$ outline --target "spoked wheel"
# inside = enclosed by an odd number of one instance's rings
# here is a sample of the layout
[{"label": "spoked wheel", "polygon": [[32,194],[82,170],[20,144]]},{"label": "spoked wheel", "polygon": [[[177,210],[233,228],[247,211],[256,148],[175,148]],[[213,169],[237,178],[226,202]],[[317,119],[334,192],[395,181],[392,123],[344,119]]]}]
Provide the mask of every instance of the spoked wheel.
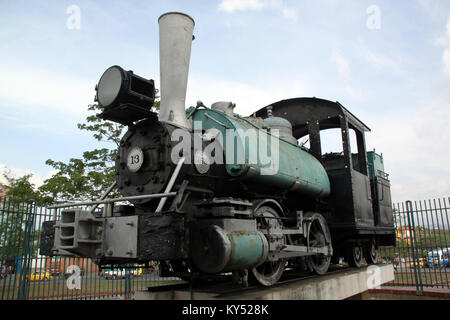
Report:
[{"label": "spoked wheel", "polygon": [[[270,286],[276,283],[281,277],[284,271],[286,262],[283,260],[279,260],[277,261],[267,261],[259,266],[252,269],[249,273],[256,281],[265,286]],[[257,210],[255,214],[258,218],[257,217],[258,230],[267,230],[272,236],[276,234],[282,234],[281,231],[282,227],[280,221],[276,218],[280,218],[279,217],[275,210],[267,206],[263,206]],[[285,243],[285,239],[283,240],[278,240]]]},{"label": "spoked wheel", "polygon": [[273,262],[269,261],[264,263],[260,266],[252,269],[252,274],[255,279],[261,284],[265,286],[270,286],[276,283],[281,277],[284,271],[285,267],[285,260],[278,260],[280,261]]},{"label": "spoked wheel", "polygon": [[363,252],[362,247],[357,245],[354,245],[347,248],[346,253],[345,259],[350,266],[353,267],[360,268],[362,263],[363,257]]},{"label": "spoked wheel", "polygon": [[[328,247],[331,254],[331,238],[330,233],[328,227],[324,218],[321,214],[315,213],[306,213],[304,217],[312,220],[311,224],[309,228],[308,237],[308,241],[309,247],[316,248],[324,247]],[[321,254],[306,257],[306,262],[310,270],[319,275],[325,274],[327,272],[330,265],[332,256],[330,255]]]},{"label": "spoked wheel", "polygon": [[364,251],[364,257],[367,263],[370,264],[376,264],[379,262],[378,255],[378,250],[377,250],[375,241],[374,239]]}]

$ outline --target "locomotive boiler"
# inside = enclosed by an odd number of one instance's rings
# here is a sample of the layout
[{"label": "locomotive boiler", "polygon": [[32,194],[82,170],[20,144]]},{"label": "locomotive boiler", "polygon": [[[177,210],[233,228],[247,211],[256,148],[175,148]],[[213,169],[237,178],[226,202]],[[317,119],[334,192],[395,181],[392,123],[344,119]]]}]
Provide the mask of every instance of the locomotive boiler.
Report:
[{"label": "locomotive boiler", "polygon": [[[98,201],[57,205],[52,208],[69,208],[62,211],[60,219],[44,223],[40,249],[42,255],[88,257],[100,265],[123,265],[158,261],[175,275],[190,280],[230,272],[238,282],[246,283],[248,276],[269,287],[278,281],[286,268],[305,268],[318,274],[326,273],[331,263],[336,262],[342,257],[352,266],[359,267],[364,259],[370,264],[377,263],[377,247],[395,244],[389,181],[384,169],[382,156],[366,150],[364,134],[371,130],[340,103],[314,98],[298,98],[280,101],[260,109],[250,116],[244,117],[234,113],[235,103],[220,100],[207,108],[201,101],[186,110],[185,102],[194,25],[194,19],[182,13],[170,12],[159,17],[160,53],[160,109],[158,113],[151,112],[155,97],[154,81],[143,78],[118,66],[111,67],[102,75],[96,88],[96,99],[104,111],[98,117],[128,126],[128,130],[121,140],[115,167],[116,183]],[[343,152],[322,154],[320,131],[334,128],[340,129]],[[358,150],[351,152],[349,131],[355,131]],[[115,187],[121,194],[122,198],[106,199],[107,195]],[[306,138],[310,140],[310,148],[305,147],[297,142]],[[104,203],[101,215],[95,214],[94,207]],[[95,206],[88,210],[77,208],[82,205]]]}]

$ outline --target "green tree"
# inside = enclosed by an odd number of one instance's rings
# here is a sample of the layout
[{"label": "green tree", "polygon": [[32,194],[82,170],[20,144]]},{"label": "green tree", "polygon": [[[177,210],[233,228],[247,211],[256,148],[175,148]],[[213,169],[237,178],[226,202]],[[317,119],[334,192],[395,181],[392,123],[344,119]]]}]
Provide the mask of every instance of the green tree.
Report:
[{"label": "green tree", "polygon": [[7,189],[6,196],[11,199],[17,202],[25,202],[30,200],[34,200],[40,204],[47,201],[39,192],[36,188],[34,184],[29,181],[33,176],[32,174],[28,174],[18,178],[13,177],[10,170],[7,170],[3,175],[7,182]]},{"label": "green tree", "polygon": [[45,163],[58,171],[49,179],[45,180],[43,185],[39,188],[39,192],[44,196],[50,199],[52,203],[76,200],[91,200],[99,198],[104,191],[115,181],[114,165],[124,126],[113,122],[101,120],[96,114],[102,110],[98,104],[89,105],[88,109],[92,114],[86,118],[86,122],[78,125],[78,129],[92,132],[95,139],[110,145],[110,148],[102,148],[84,152],[81,158],[71,158],[68,163],[48,159]]},{"label": "green tree", "polygon": [[10,266],[14,266],[16,259],[22,255],[23,251],[23,246],[25,238],[25,230],[26,218],[33,218],[30,214],[34,204],[29,200],[34,200],[38,203],[44,203],[45,201],[35,187],[30,181],[32,174],[28,174],[18,178],[14,178],[9,169],[3,174],[7,182],[7,188],[6,196],[9,200],[2,203],[0,214],[0,257],[4,260],[6,265]]}]

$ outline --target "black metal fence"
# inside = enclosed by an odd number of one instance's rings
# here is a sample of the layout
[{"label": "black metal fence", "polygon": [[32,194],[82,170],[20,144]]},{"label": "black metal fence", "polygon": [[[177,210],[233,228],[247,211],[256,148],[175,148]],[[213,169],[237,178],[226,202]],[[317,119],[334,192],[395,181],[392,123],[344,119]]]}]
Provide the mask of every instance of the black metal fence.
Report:
[{"label": "black metal fence", "polygon": [[395,280],[388,285],[403,286],[414,286],[420,292],[427,288],[439,288],[450,290],[450,231],[449,224],[450,198],[423,201],[407,202],[394,205],[394,220],[396,228],[397,243],[396,247],[383,248],[380,253],[382,258],[388,262],[392,262],[394,266]]},{"label": "black metal fence", "polygon": [[60,211],[39,207],[32,201],[24,203],[5,199],[0,204],[0,300],[31,299],[97,299],[117,297],[124,298],[130,298],[135,291],[145,290],[149,287],[177,283],[182,280],[173,277],[169,278],[159,276],[159,266],[156,262],[146,266],[132,265],[125,269],[105,269],[101,270],[89,259],[41,256],[39,252],[41,228],[43,221],[59,219]]},{"label": "black metal fence", "polygon": [[[122,270],[101,270],[89,259],[39,256],[41,226],[44,221],[59,219],[60,211],[37,207],[33,201],[23,203],[5,199],[0,204],[0,299],[96,299],[116,297],[129,298],[136,291],[145,290],[149,287],[176,283],[182,281],[177,278],[165,278],[159,276],[159,265],[153,262],[149,269],[138,265]],[[450,198],[400,203],[393,206],[397,240],[397,247],[381,248],[380,255],[384,262],[393,263],[395,272],[395,280],[388,285],[405,286],[415,286],[419,292],[427,288],[442,288],[450,290],[450,266],[449,262],[450,248],[449,208]]]}]

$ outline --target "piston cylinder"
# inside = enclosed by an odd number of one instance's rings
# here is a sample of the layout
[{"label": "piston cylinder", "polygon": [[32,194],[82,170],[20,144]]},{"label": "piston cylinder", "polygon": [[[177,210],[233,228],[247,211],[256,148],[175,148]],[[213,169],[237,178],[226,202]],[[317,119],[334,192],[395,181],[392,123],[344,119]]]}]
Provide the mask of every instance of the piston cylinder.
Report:
[{"label": "piston cylinder", "polygon": [[202,271],[206,273],[219,273],[252,268],[260,265],[267,259],[269,247],[267,240],[263,234],[257,231],[251,232],[238,231],[228,232],[216,225],[211,225],[196,231],[192,236],[191,241],[191,254],[195,265]]}]

